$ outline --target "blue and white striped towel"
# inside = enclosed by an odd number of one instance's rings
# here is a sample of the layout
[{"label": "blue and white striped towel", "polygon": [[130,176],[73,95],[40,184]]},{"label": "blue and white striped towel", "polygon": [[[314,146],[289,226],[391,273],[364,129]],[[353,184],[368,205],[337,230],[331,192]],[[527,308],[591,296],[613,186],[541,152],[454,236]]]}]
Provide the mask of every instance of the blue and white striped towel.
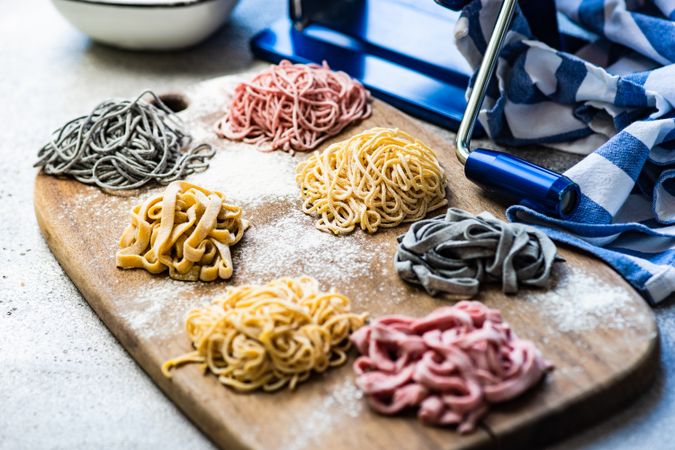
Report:
[{"label": "blue and white striped towel", "polygon": [[[588,155],[564,174],[579,184],[582,194],[580,206],[569,220],[557,220],[520,205],[509,208],[506,213],[510,220],[533,223],[555,239],[592,252],[612,266],[649,300],[656,303],[670,296],[675,288],[675,0],[557,0],[556,5],[562,17],[595,36],[593,41],[573,54],[560,51],[534,40],[524,15],[517,11],[479,117],[492,139],[504,145],[541,144]],[[502,0],[456,0],[454,7],[463,9],[455,30],[456,44],[475,70],[480,64]]]}]

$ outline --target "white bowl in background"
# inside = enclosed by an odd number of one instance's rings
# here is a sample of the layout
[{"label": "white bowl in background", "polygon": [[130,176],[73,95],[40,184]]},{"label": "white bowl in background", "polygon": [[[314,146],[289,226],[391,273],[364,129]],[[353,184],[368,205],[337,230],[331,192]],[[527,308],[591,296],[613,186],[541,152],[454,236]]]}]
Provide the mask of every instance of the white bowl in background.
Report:
[{"label": "white bowl in background", "polygon": [[58,11],[73,25],[96,41],[120,48],[139,50],[167,50],[184,48],[196,44],[210,35],[228,19],[238,0],[52,0]]}]

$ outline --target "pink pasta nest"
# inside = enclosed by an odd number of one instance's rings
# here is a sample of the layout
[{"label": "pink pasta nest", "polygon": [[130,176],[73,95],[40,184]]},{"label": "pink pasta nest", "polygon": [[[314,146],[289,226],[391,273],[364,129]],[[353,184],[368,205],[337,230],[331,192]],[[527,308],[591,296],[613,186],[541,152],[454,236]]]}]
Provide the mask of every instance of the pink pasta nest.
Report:
[{"label": "pink pasta nest", "polygon": [[352,122],[368,117],[371,113],[370,94],[360,83],[345,73],[332,71],[327,64],[294,64],[285,60],[255,76],[251,81],[241,83],[235,87],[233,100],[226,114],[216,125],[216,132],[220,137],[259,145],[263,150],[306,151],[314,149],[323,141],[339,133]]},{"label": "pink pasta nest", "polygon": [[403,316],[383,317],[356,331],[351,338],[362,355],[355,362],[356,384],[364,393],[371,407],[379,413],[393,415],[406,409],[417,408],[418,418],[426,423],[438,425],[457,425],[459,433],[468,433],[474,430],[478,421],[488,412],[489,405],[506,401],[518,396],[536,384],[553,366],[545,360],[532,342],[518,338],[503,320],[499,311],[489,308],[478,302],[462,301],[451,307],[443,307],[420,319]]}]

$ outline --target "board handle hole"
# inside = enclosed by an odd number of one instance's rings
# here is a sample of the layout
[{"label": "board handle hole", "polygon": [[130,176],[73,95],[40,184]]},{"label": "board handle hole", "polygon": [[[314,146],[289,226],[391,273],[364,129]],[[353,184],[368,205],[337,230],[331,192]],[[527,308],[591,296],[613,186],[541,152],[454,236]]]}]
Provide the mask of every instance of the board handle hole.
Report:
[{"label": "board handle hole", "polygon": [[175,113],[185,110],[190,105],[187,99],[184,95],[175,93],[168,93],[157,96],[163,102],[166,107]]}]

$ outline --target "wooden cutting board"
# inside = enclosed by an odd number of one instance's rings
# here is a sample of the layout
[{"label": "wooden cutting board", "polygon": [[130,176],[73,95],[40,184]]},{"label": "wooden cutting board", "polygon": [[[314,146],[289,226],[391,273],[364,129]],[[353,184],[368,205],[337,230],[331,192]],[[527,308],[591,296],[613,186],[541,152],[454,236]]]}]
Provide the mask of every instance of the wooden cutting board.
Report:
[{"label": "wooden cutting board", "polygon": [[[293,169],[307,154],[262,153],[251,146],[216,139],[210,129],[222,112],[237,78],[221,78],[202,83],[174,97],[171,105],[189,104],[181,113],[198,141],[208,140],[219,149],[209,170],[188,179],[224,193],[243,208],[252,226],[234,252],[235,276],[227,282],[199,283],[182,282],[136,270],[119,270],[114,266],[117,241],[129,220],[129,209],[160,188],[112,196],[73,181],[38,175],[35,186],[35,208],[38,222],[51,250],[87,301],[135,360],[188,417],[218,445],[227,449],[414,449],[500,447],[521,447],[574,434],[581,426],[606,415],[641,392],[650,382],[658,361],[657,329],[650,307],[622,278],[593,257],[564,248],[559,251],[567,262],[556,264],[551,291],[525,289],[517,296],[506,297],[495,287],[484,290],[477,299],[497,308],[520,336],[533,340],[556,368],[541,385],[522,398],[494,408],[474,434],[459,436],[454,430],[424,426],[413,416],[383,417],[371,412],[354,386],[350,364],[313,378],[293,392],[238,394],[220,385],[212,375],[202,375],[196,365],[179,368],[171,381],[163,377],[159,367],[166,359],[192,350],[182,326],[185,313],[223,292],[225,286],[264,281],[281,276],[309,275],[351,297],[355,311],[369,311],[372,317],[395,313],[420,316],[449,303],[399,281],[392,264],[397,236],[406,230],[406,225],[370,236],[358,231],[347,237],[336,237],[315,230],[312,218],[302,215]],[[372,117],[340,134],[333,142],[374,126],[399,127],[435,148],[447,172],[449,204],[476,213],[487,210],[503,217],[502,208],[466,179],[449,143],[435,135],[429,127],[376,100]]]}]

